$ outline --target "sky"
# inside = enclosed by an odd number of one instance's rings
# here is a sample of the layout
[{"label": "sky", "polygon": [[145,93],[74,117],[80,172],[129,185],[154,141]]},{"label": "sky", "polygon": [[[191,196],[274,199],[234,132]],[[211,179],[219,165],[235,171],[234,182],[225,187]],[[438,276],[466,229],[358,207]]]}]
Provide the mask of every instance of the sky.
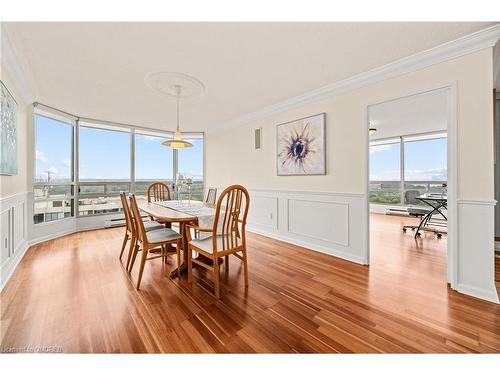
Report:
[{"label": "sky", "polygon": [[[81,126],[79,137],[80,146],[79,173],[80,180],[91,179],[113,180],[118,179],[130,179],[130,133],[105,130]],[[72,126],[55,120],[40,116],[36,116],[36,177],[46,179],[49,170],[53,180],[69,180],[71,176],[72,132]],[[145,179],[171,179],[173,172],[173,151],[161,144],[165,138],[136,134],[135,146],[136,170],[136,180]],[[201,180],[203,176],[203,140],[197,139],[191,141],[195,147],[184,150],[179,150],[179,173],[183,173],[187,177]]]},{"label": "sky", "polygon": [[[410,181],[447,181],[447,138],[440,138],[431,140],[406,142],[404,151],[405,159],[405,180]],[[370,146],[370,181],[389,181],[400,180],[400,143],[395,144],[390,144],[374,146]]]}]

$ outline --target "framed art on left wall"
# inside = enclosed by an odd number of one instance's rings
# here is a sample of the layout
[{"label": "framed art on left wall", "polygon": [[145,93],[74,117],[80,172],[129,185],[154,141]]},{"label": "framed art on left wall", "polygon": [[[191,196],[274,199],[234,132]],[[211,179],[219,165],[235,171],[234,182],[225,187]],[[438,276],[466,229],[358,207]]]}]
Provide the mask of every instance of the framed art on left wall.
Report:
[{"label": "framed art on left wall", "polygon": [[0,81],[1,99],[1,113],[0,136],[0,175],[17,175],[17,103],[2,81]]}]

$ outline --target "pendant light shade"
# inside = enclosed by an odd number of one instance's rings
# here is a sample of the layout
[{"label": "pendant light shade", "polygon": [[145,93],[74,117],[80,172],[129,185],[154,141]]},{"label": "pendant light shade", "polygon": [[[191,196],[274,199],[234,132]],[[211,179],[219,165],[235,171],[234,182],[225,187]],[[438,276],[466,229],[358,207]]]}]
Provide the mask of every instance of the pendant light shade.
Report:
[{"label": "pendant light shade", "polygon": [[177,125],[176,130],[174,134],[174,138],[172,140],[168,140],[162,143],[164,146],[169,147],[173,149],[182,149],[186,148],[193,147],[193,144],[189,142],[182,139],[181,133],[179,129],[179,98],[181,94],[182,88],[180,85],[174,85],[174,89],[176,93],[177,105]]},{"label": "pendant light shade", "polygon": [[176,130],[174,134],[174,138],[172,140],[168,140],[163,142],[162,145],[175,149],[181,149],[186,148],[193,147],[193,144],[189,142],[182,139],[181,134],[179,130]]}]

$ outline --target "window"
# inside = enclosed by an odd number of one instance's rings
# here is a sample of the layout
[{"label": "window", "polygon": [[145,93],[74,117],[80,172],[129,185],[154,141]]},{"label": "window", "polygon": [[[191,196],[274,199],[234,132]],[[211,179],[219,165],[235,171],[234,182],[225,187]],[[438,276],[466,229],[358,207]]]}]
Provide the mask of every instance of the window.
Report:
[{"label": "window", "polygon": [[417,190],[421,193],[434,192],[441,193],[446,191],[447,173],[447,135],[445,131],[441,133],[432,133],[415,136],[405,136],[383,141],[374,141],[370,143],[370,172],[369,199],[371,203],[384,204],[405,204],[405,193],[409,190]]},{"label": "window", "polygon": [[35,130],[35,161],[34,196],[34,223],[41,223],[66,217],[73,216],[73,198],[74,194],[73,175],[73,144],[74,120],[70,118],[63,118],[59,116],[53,116],[42,111],[36,111],[34,116]]},{"label": "window", "polygon": [[162,143],[169,138],[164,134],[149,132],[136,132],[135,137],[135,190],[139,198],[147,196],[147,190],[150,184],[154,181],[161,181],[172,187],[173,179],[173,149],[164,146]]},{"label": "window", "polygon": [[400,140],[399,139],[382,142],[372,143],[370,146],[370,181],[400,181]]},{"label": "window", "polygon": [[180,188],[180,190],[183,200],[185,195],[190,193],[193,200],[203,200],[204,182],[204,142],[202,134],[191,134],[183,134],[183,138],[193,144],[194,147],[178,150],[178,173],[183,175],[184,178],[191,178],[194,183],[190,186],[184,186]]},{"label": "window", "polygon": [[130,145],[131,137],[130,132],[121,130],[116,130],[116,128],[107,127],[81,122],[79,134],[79,177],[80,181],[113,180],[126,181],[130,181]]},{"label": "window", "polygon": [[[191,141],[195,147],[184,150],[173,150],[161,144],[173,136],[172,132],[149,131],[130,126],[80,119],[36,103],[34,113],[36,135],[35,139],[36,155],[34,193],[34,224],[75,216],[120,213],[122,209],[119,195],[121,191],[135,193],[139,197],[145,196],[152,181],[163,181],[172,187],[175,170],[194,181],[190,189],[192,199],[203,199],[203,134],[184,134],[183,137]],[[181,194],[188,192],[188,187],[183,185],[181,189]],[[78,165],[78,173],[74,173],[73,165]]]},{"label": "window", "polygon": [[412,138],[408,137],[404,139],[404,155],[405,175],[404,177],[406,181],[447,181],[447,139],[445,134],[443,137],[439,138],[428,139],[417,137]]},{"label": "window", "polygon": [[78,208],[80,216],[108,213],[116,213],[121,211],[121,201],[119,195],[121,191],[130,192],[131,181],[130,176],[130,152],[131,132],[127,129],[86,122],[80,122],[79,133],[79,193]]}]

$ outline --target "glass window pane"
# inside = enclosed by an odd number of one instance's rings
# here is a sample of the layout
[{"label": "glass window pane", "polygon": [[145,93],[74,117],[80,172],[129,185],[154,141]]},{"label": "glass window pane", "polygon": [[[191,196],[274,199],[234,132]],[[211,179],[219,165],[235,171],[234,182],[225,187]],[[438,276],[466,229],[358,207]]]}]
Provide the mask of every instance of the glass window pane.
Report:
[{"label": "glass window pane", "polygon": [[79,141],[79,177],[80,181],[113,180],[130,180],[130,142],[131,136],[129,132],[125,132],[91,127],[80,126]]},{"label": "glass window pane", "polygon": [[447,181],[447,138],[439,138],[429,140],[404,142],[405,174],[405,181]]},{"label": "glass window pane", "polygon": [[62,199],[44,200],[39,201],[35,200],[34,205],[34,224],[57,220],[67,217],[73,216],[73,212],[72,208],[73,200],[61,198]]},{"label": "glass window pane", "polygon": [[191,199],[196,200],[203,200],[203,142],[204,142],[203,138],[189,138],[189,135],[185,135],[185,139],[189,141],[193,144],[193,147],[179,150],[178,153],[178,173],[183,175],[184,178],[191,178],[193,182],[190,187],[186,186],[180,187],[180,191],[184,193],[182,197],[184,200],[184,195],[190,191]]},{"label": "glass window pane", "polygon": [[370,181],[400,181],[400,143],[390,143],[392,144],[371,145],[369,150],[370,154],[369,156],[370,166]]},{"label": "glass window pane", "polygon": [[167,181],[171,182],[173,178],[173,149],[172,149],[161,144],[168,138],[156,136],[136,133],[135,140],[135,174],[136,180],[151,181]]},{"label": "glass window pane", "polygon": [[36,114],[35,117],[35,155],[36,159],[35,168],[35,182],[50,182],[54,183],[61,182],[72,182],[72,156],[73,134],[73,126],[69,124]]}]

